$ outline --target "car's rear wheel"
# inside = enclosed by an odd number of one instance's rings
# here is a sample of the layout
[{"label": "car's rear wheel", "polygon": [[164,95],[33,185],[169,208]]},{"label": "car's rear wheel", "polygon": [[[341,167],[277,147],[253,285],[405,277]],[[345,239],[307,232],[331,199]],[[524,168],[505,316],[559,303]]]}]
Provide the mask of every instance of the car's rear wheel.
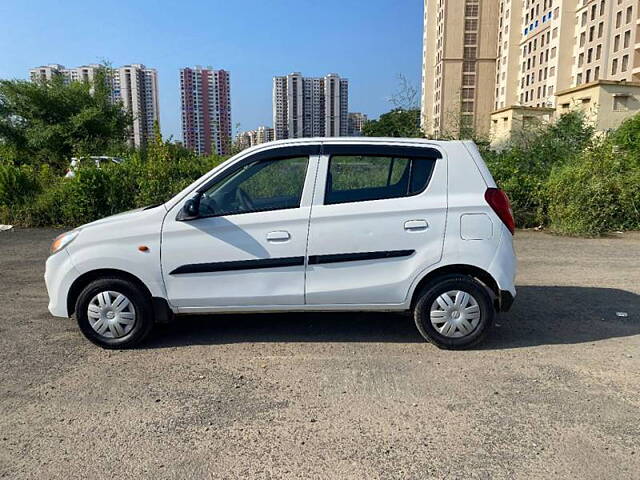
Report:
[{"label": "car's rear wheel", "polygon": [[104,348],[116,349],[121,348],[128,348],[136,345],[144,339],[153,327],[153,311],[149,295],[137,284],[121,278],[114,277],[94,280],[84,288],[77,299],[75,310],[78,323],[83,334],[92,342]]},{"label": "car's rear wheel", "polygon": [[467,348],[477,343],[482,339],[493,322],[495,314],[491,297],[486,287],[471,277],[464,275],[448,275],[439,278],[427,285],[418,295],[414,309],[414,320],[419,331],[424,338],[440,348],[449,349],[460,349]]}]

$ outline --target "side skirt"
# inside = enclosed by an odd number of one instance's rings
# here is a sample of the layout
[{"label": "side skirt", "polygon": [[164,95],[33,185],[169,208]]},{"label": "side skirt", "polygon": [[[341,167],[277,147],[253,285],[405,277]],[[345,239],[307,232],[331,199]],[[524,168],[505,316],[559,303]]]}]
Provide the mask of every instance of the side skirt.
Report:
[{"label": "side skirt", "polygon": [[250,313],[294,312],[325,312],[358,311],[387,312],[401,312],[409,310],[409,305],[403,303],[401,304],[378,304],[360,305],[342,304],[320,305],[266,305],[244,306],[227,306],[205,307],[184,307],[178,308],[176,313],[181,314]]}]

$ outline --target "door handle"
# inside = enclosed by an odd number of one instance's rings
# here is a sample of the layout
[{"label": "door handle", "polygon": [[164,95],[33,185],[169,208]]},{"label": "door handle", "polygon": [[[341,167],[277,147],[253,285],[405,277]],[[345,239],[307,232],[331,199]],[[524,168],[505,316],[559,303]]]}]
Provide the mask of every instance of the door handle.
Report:
[{"label": "door handle", "polygon": [[268,233],[266,237],[267,241],[276,243],[281,242],[287,242],[291,237],[291,235],[286,231],[273,231]]},{"label": "door handle", "polygon": [[428,224],[426,220],[409,220],[404,223],[404,229],[409,232],[413,232],[422,231],[426,230],[428,228]]}]

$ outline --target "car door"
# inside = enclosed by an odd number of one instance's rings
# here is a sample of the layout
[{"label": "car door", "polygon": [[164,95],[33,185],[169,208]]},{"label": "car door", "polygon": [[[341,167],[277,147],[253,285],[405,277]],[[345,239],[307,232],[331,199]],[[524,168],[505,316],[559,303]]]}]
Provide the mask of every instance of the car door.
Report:
[{"label": "car door", "polygon": [[438,149],[421,147],[414,148],[386,145],[340,145],[324,144],[323,148],[310,223],[306,285],[306,302],[313,305],[396,305],[404,302],[411,284],[418,272],[439,261],[442,254],[447,208],[446,163]]},{"label": "car door", "polygon": [[162,233],[162,268],[169,301],[181,311],[249,310],[253,307],[273,305],[304,305],[304,268],[310,210],[318,160],[317,155],[308,155],[309,149],[298,148],[295,152],[264,153],[245,159],[222,172],[200,190],[200,217],[183,222],[175,218],[185,202],[175,206],[166,217]]}]

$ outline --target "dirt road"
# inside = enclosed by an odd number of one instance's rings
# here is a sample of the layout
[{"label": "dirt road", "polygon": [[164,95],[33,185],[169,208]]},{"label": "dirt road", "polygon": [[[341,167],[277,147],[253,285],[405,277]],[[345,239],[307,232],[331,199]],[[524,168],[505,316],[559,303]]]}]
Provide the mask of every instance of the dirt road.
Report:
[{"label": "dirt road", "polygon": [[486,342],[475,350],[462,352],[441,351],[422,341],[408,317],[383,314],[307,314],[188,317],[158,330],[141,349],[119,352],[101,350],[83,339],[74,322],[50,317],[42,274],[53,230],[0,231],[0,478],[320,478],[324,479],[463,478],[640,478],[640,234],[627,234],[608,239],[567,239],[534,232],[518,232],[516,243],[520,261],[519,294],[511,312],[501,316]]}]

